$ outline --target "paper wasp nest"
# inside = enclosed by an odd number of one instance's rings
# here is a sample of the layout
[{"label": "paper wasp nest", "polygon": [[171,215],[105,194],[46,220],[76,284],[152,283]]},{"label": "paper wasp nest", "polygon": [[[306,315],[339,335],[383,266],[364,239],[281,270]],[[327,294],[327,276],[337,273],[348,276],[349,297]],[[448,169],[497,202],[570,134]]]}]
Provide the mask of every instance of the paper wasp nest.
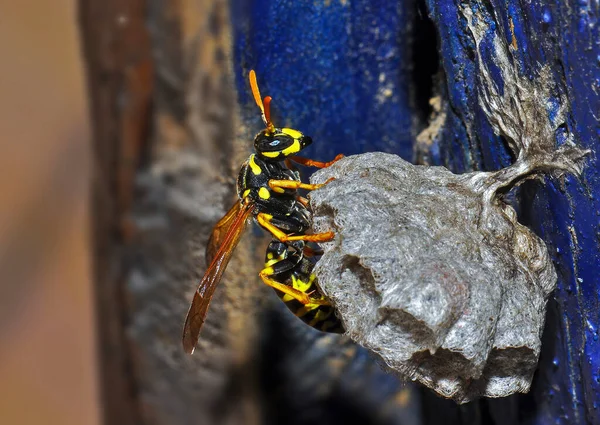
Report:
[{"label": "paper wasp nest", "polygon": [[315,231],[333,230],[337,233],[334,242],[323,244],[325,253],[317,265],[316,271],[321,288],[334,302],[351,338],[380,356],[390,368],[422,383],[444,396],[465,402],[479,395],[497,397],[528,391],[539,354],[547,298],[556,285],[556,274],[543,241],[517,221],[512,207],[499,202],[488,202],[482,179],[493,178],[493,173],[475,173],[456,175],[441,167],[415,166],[394,155],[370,153],[346,158],[314,175],[313,182],[323,182],[331,177],[337,179],[311,194]]},{"label": "paper wasp nest", "polygon": [[[560,121],[550,122],[544,106],[539,101],[545,93],[537,93],[535,87],[518,87],[505,84],[505,98],[495,93],[480,93],[490,120],[497,131],[506,137],[518,160],[510,167],[494,172],[479,172],[457,175],[442,167],[415,166],[394,155],[371,153],[345,158],[314,175],[312,183],[322,183],[333,177],[334,181],[311,194],[315,231],[335,230],[335,241],[323,245],[325,253],[315,268],[320,286],[337,308],[350,337],[376,354],[393,370],[461,403],[479,396],[497,397],[528,391],[540,351],[546,301],[556,284],[556,274],[543,241],[517,221],[514,209],[499,199],[498,189],[511,187],[524,178],[542,172],[580,172],[579,161],[585,153],[569,142],[556,151],[553,134]],[[504,103],[510,97],[520,100],[519,109],[507,107]]]}]

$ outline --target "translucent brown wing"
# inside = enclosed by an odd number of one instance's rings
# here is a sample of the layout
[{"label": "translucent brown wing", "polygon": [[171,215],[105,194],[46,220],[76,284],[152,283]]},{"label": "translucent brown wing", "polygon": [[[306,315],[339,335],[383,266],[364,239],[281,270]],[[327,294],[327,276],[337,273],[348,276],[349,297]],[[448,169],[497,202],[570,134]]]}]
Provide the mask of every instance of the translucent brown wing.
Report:
[{"label": "translucent brown wing", "polygon": [[195,348],[200,332],[205,320],[210,302],[216,287],[220,281],[235,248],[239,242],[250,216],[254,208],[254,204],[241,204],[234,218],[230,219],[230,224],[227,226],[228,230],[223,237],[217,236],[222,241],[196,291],[185,321],[182,339],[184,349],[187,353],[192,354]]},{"label": "translucent brown wing", "polygon": [[227,213],[214,227],[208,242],[205,255],[207,265],[211,263],[220,246],[222,245],[223,241],[230,229],[241,208],[242,204],[240,201],[236,201],[236,202]]}]

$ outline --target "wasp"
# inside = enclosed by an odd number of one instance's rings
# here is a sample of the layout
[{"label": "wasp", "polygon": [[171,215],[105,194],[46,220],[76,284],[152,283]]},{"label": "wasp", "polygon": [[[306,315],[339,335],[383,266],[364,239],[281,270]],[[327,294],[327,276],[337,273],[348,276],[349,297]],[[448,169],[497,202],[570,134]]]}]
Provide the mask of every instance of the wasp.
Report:
[{"label": "wasp", "polygon": [[265,127],[254,139],[254,152],[242,165],[237,180],[238,199],[233,206],[215,226],[208,243],[206,257],[209,265],[195,292],[185,321],[182,340],[184,350],[189,354],[193,353],[214,292],[249,221],[253,220],[274,237],[266,250],[265,264],[259,275],[262,281],[273,288],[292,312],[310,325],[322,331],[344,332],[332,305],[322,294],[318,288],[313,270],[314,257],[323,253],[317,248],[312,248],[309,244],[333,240],[333,232],[310,234],[311,216],[307,199],[300,195],[298,189],[313,190],[323,185],[302,183],[298,170],[294,168],[293,163],[320,168],[328,167],[344,155],[338,155],[330,162],[320,162],[296,155],[312,143],[312,139],[296,129],[275,127],[271,120],[270,111],[271,97],[261,98],[255,73],[252,69],[248,75],[254,99],[260,110]]}]

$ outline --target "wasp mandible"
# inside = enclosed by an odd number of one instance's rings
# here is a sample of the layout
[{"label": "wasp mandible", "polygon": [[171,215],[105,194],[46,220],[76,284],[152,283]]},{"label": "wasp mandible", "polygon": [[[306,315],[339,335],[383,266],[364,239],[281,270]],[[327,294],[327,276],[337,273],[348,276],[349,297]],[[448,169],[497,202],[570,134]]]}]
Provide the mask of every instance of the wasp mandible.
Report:
[{"label": "wasp mandible", "polygon": [[254,152],[242,165],[237,181],[238,200],[229,211],[215,226],[207,246],[207,261],[209,265],[195,293],[185,321],[182,340],[184,349],[188,354],[193,352],[206,317],[210,301],[247,224],[252,218],[263,228],[272,234],[273,239],[267,248],[265,266],[258,274],[264,283],[274,288],[280,297],[295,314],[311,326],[324,331],[339,332],[343,330],[330,302],[319,291],[313,271],[314,262],[309,258],[319,254],[319,250],[311,248],[306,244],[330,241],[334,236],[333,232],[307,234],[311,224],[311,216],[308,206],[308,200],[298,193],[298,189],[315,190],[323,184],[306,184],[301,181],[299,173],[293,169],[292,163],[321,168],[328,167],[344,155],[339,155],[329,162],[321,162],[297,156],[300,151],[312,143],[311,138],[294,129],[274,127],[270,115],[271,96],[262,99],[258,86],[255,72],[251,70],[249,74],[250,84],[254,99],[260,110],[265,127],[254,139]]}]

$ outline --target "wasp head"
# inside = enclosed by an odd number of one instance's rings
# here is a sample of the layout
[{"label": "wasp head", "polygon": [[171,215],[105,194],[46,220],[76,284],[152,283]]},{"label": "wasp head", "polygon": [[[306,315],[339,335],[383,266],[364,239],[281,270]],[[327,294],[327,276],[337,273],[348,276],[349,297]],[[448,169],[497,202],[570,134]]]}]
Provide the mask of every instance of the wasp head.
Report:
[{"label": "wasp head", "polygon": [[285,160],[288,157],[293,156],[312,143],[312,139],[296,130],[288,128],[273,128],[273,130],[266,129],[260,132],[256,137],[254,143],[254,147],[257,154],[263,159],[270,162],[277,162]]}]

